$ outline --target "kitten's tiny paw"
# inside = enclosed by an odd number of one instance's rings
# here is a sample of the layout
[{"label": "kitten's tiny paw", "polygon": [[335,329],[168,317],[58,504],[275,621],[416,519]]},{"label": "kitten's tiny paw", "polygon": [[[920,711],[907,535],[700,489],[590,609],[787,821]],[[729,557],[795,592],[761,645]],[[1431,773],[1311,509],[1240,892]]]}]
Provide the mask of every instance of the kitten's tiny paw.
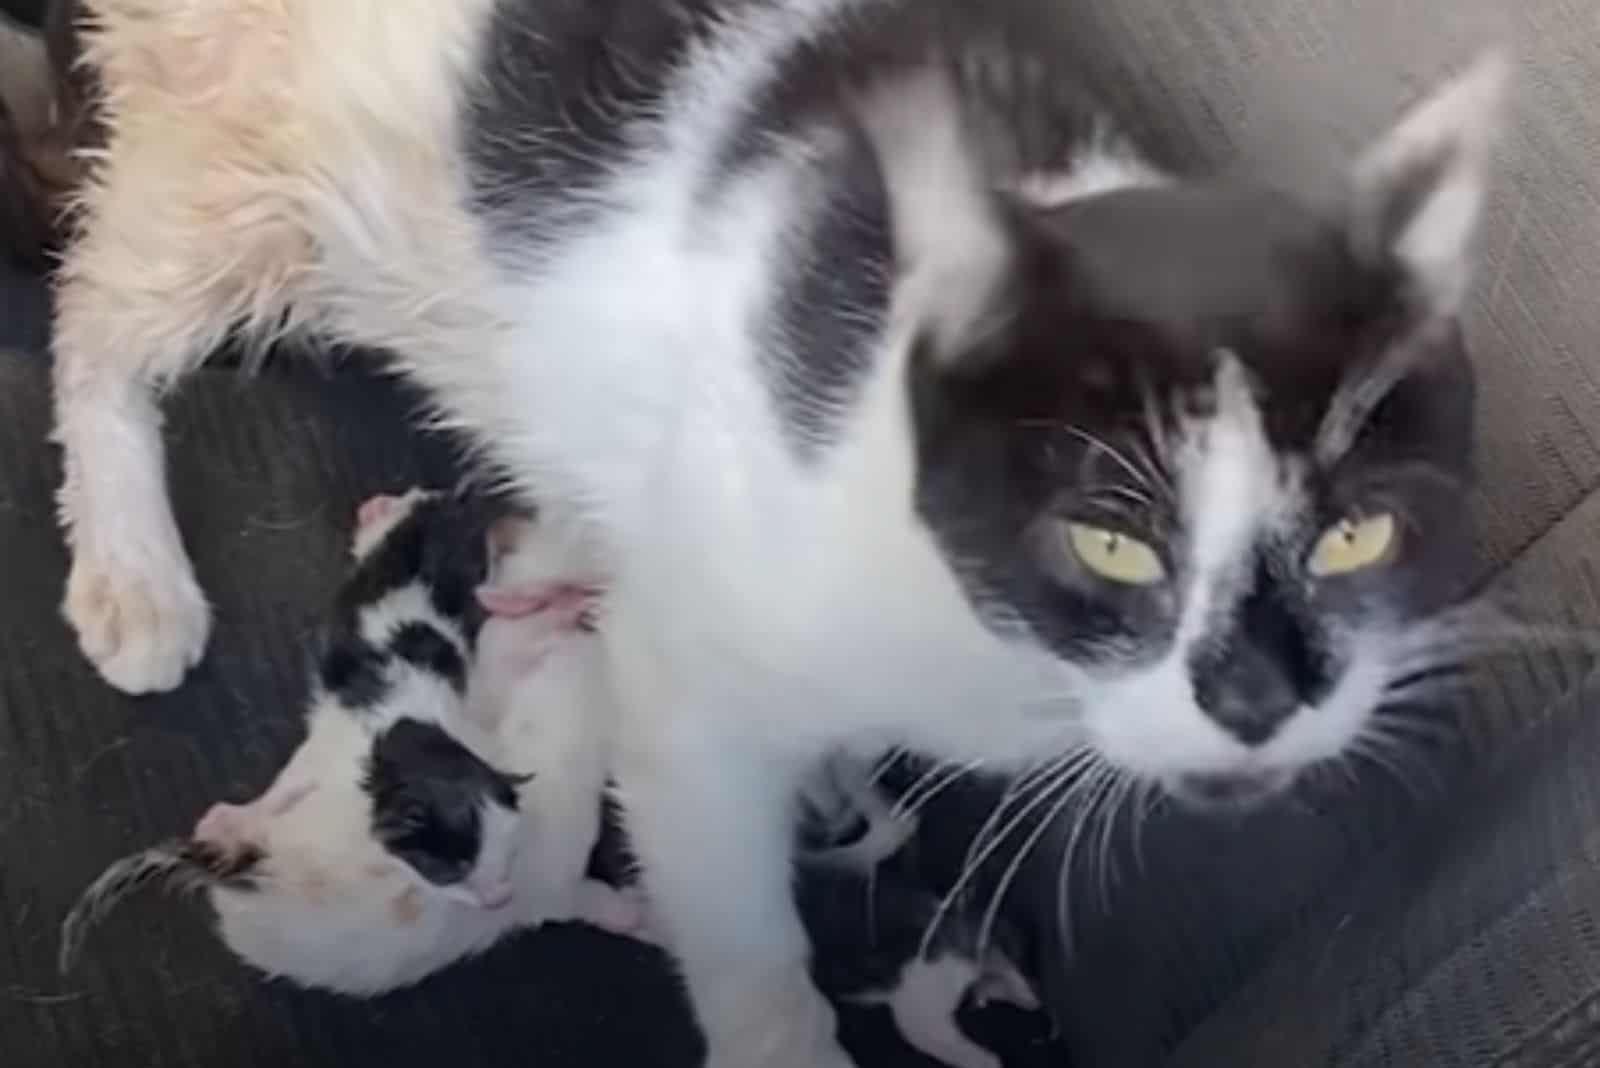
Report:
[{"label": "kitten's tiny paw", "polygon": [[72,562],[62,613],[78,635],[80,649],[111,686],[133,695],[173,690],[202,655],[210,632],[210,609],[194,577],[185,566],[158,573],[143,573],[124,564],[81,557]]}]

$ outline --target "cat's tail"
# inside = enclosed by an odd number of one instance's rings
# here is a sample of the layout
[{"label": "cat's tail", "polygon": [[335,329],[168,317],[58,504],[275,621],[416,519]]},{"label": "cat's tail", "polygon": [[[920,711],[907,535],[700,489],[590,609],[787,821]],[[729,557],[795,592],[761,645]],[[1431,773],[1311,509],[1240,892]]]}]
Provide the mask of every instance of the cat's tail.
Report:
[{"label": "cat's tail", "polygon": [[[71,71],[76,32],[65,14],[53,18],[44,31],[23,25],[0,12],[0,257],[35,271],[47,270],[66,235],[68,209],[79,181],[81,165],[74,151],[85,122],[85,97]],[[55,6],[65,11],[75,5],[62,3]]]},{"label": "cat's tail", "polygon": [[194,892],[221,884],[240,886],[249,885],[251,869],[259,862],[259,854],[252,851],[230,856],[202,842],[174,839],[117,861],[108,867],[83,893],[62,924],[58,966],[64,975],[74,967],[89,931],[99,924],[118,903],[142,888],[157,883],[176,893]]}]

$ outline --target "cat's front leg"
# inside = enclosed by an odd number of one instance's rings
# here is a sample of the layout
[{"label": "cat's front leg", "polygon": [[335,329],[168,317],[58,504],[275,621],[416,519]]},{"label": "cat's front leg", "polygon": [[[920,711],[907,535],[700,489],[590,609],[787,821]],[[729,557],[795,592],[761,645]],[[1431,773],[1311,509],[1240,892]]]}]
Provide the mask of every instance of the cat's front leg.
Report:
[{"label": "cat's front leg", "polygon": [[836,1042],[834,1012],[808,977],[809,946],[791,895],[791,857],[795,774],[755,753],[706,745],[639,746],[633,738],[618,773],[632,846],[641,865],[653,921],[677,960],[708,1045],[707,1068],[851,1068],[852,1063]]},{"label": "cat's front leg", "polygon": [[203,156],[186,153],[181,147],[207,141],[165,137],[162,122],[193,123],[187,111],[181,116],[161,115],[113,137],[85,190],[77,233],[57,273],[54,361],[55,440],[63,450],[64,477],[59,496],[60,517],[72,555],[63,609],[85,655],[112,686],[131,694],[172,690],[204,653],[212,615],[184,548],[166,488],[159,396],[204,359],[235,327],[276,322],[287,297],[281,279],[294,277],[295,223],[266,212],[250,189],[232,189]]}]

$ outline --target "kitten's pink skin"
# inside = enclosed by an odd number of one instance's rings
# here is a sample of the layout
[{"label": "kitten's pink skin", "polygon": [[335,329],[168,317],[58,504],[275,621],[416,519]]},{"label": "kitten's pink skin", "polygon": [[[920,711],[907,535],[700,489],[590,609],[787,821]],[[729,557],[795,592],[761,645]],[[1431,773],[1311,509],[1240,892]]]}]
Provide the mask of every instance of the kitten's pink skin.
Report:
[{"label": "kitten's pink skin", "polygon": [[596,587],[567,583],[543,583],[529,586],[511,585],[484,585],[476,591],[480,606],[492,615],[501,618],[523,618],[534,615],[549,613],[553,622],[589,629],[583,625],[589,618],[602,592]]},{"label": "kitten's pink skin", "polygon": [[246,847],[259,845],[263,838],[262,829],[265,823],[285,814],[316,790],[316,783],[300,783],[291,786],[280,781],[275,783],[262,795],[253,801],[242,804],[220,802],[213,805],[196,824],[192,836],[195,841],[214,846],[230,853],[236,853]]},{"label": "kitten's pink skin", "polygon": [[367,499],[358,506],[356,520],[357,529],[364,529],[393,515],[404,503],[404,498],[396,495],[381,494]]}]

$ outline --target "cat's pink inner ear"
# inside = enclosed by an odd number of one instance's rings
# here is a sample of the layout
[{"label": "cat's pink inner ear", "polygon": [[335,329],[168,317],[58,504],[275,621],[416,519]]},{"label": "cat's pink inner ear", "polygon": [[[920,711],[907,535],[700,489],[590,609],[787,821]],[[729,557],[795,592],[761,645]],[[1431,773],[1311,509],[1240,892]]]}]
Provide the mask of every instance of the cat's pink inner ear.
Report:
[{"label": "cat's pink inner ear", "polygon": [[357,511],[357,528],[364,528],[390,517],[402,505],[402,500],[399,496],[383,494],[369,498],[360,504]]}]

